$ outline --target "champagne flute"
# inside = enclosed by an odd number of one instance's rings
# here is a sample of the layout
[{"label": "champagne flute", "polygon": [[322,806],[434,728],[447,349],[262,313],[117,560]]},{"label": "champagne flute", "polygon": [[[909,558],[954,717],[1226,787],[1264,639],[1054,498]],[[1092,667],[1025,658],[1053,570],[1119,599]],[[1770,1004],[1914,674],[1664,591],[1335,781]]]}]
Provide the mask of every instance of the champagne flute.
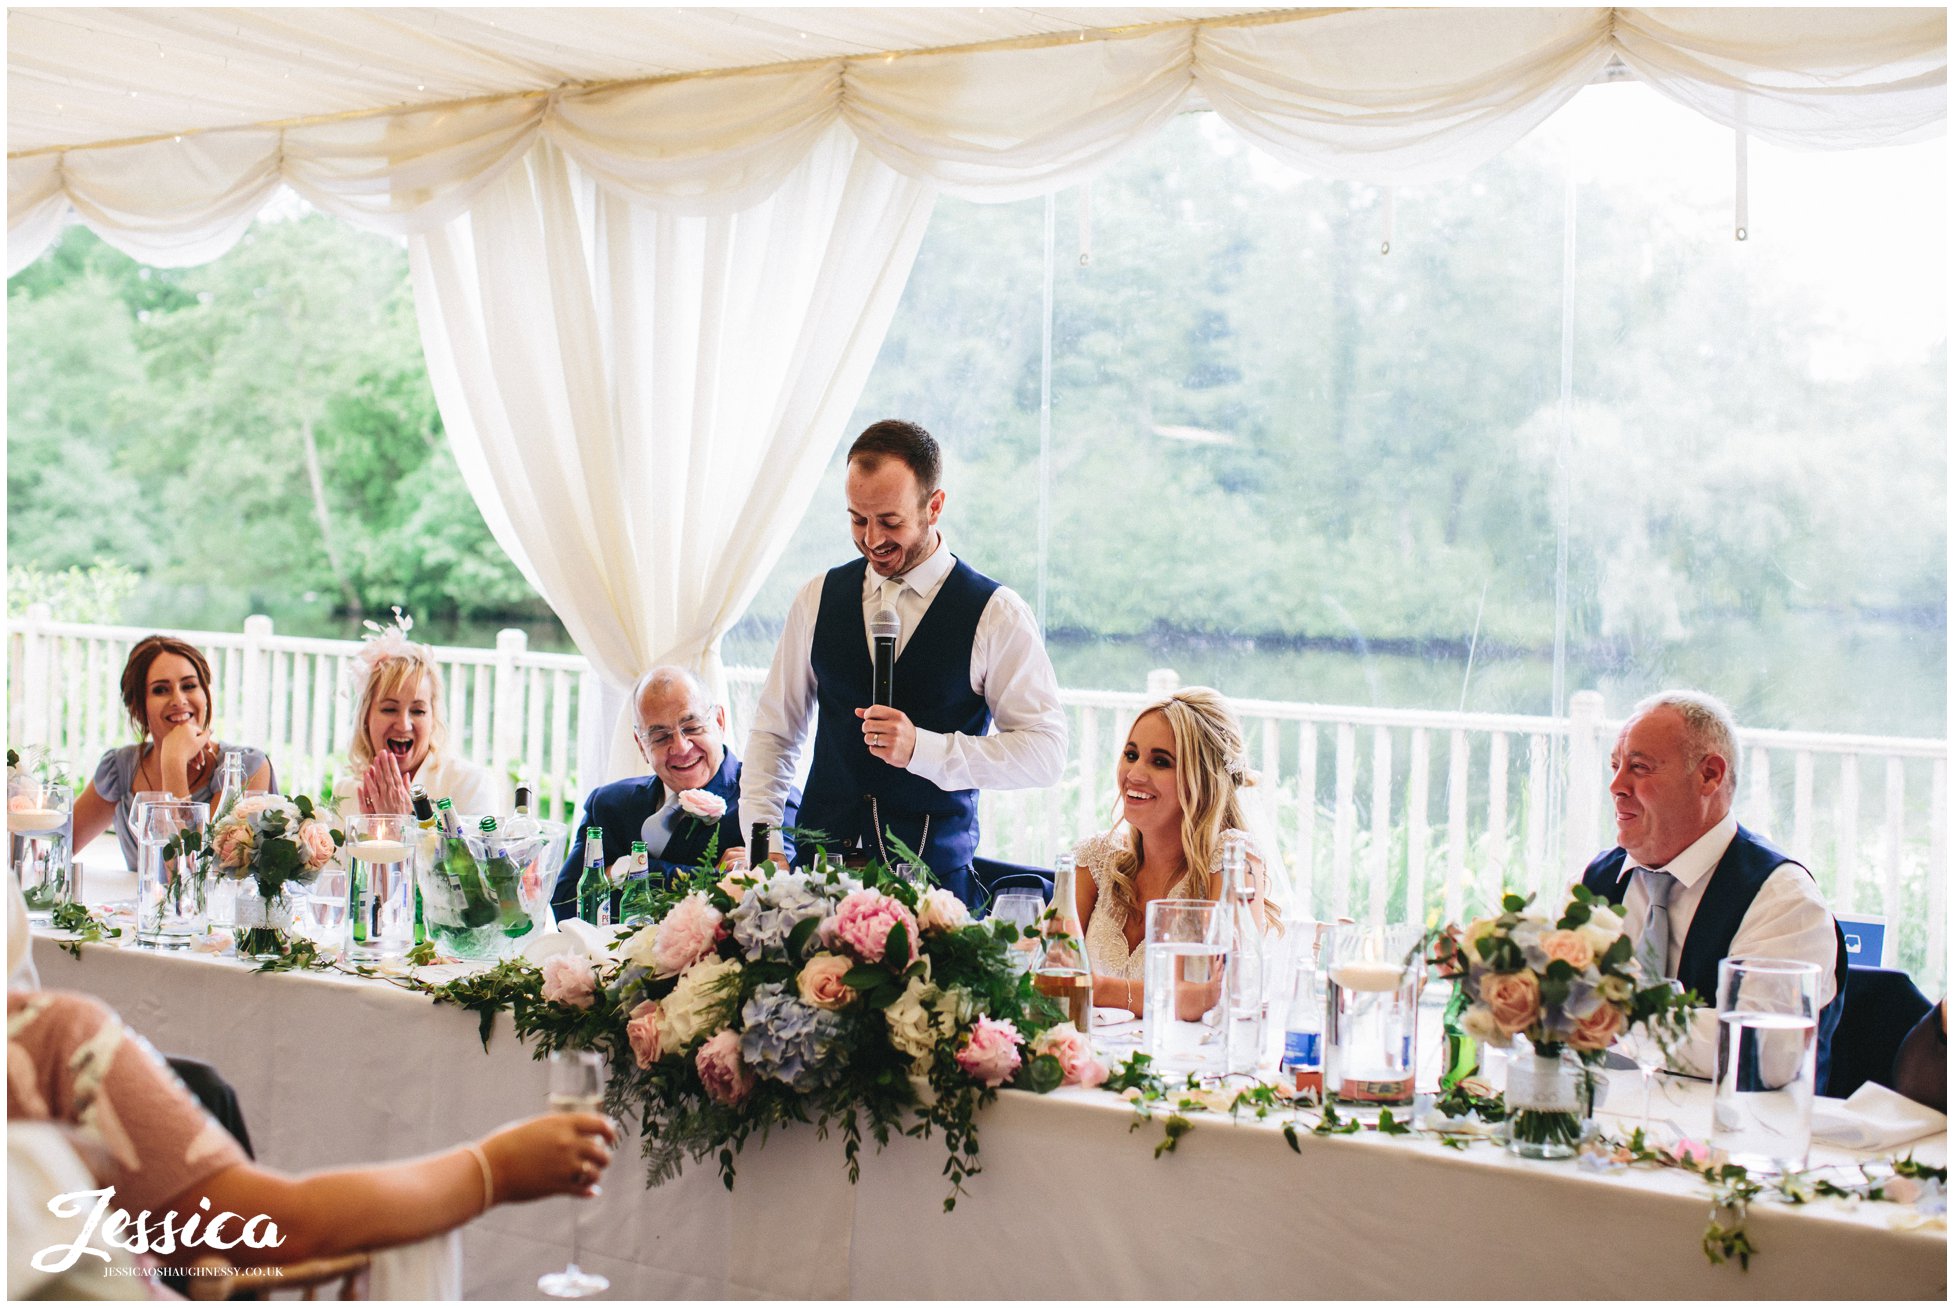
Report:
[{"label": "champagne flute", "polygon": [[[601,1054],[586,1050],[556,1050],[549,1055],[550,1070],[549,1107],[554,1112],[602,1112],[606,1065]],[[538,1279],[538,1288],[543,1294],[558,1298],[580,1298],[602,1293],[609,1288],[609,1279],[599,1274],[585,1271],[578,1266],[579,1250],[580,1211],[572,1210],[570,1261],[564,1270],[545,1274]]]}]

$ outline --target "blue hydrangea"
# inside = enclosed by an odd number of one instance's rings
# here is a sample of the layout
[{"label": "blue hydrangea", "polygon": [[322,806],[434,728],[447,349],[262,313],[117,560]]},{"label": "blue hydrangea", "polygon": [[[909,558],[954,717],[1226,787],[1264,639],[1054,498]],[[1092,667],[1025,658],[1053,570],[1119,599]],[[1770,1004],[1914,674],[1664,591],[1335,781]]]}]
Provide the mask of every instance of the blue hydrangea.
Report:
[{"label": "blue hydrangea", "polygon": [[828,900],[811,883],[807,874],[799,872],[777,873],[751,889],[728,916],[734,938],[743,950],[747,962],[759,961],[770,952],[778,958],[783,952],[788,935],[801,920],[825,916],[829,910]]},{"label": "blue hydrangea", "polygon": [[758,986],[742,1008],[741,1057],[760,1076],[771,1077],[794,1089],[819,1085],[836,1063],[829,1055],[842,1030],[842,1021],[836,1014],[807,1005],[781,983]]}]

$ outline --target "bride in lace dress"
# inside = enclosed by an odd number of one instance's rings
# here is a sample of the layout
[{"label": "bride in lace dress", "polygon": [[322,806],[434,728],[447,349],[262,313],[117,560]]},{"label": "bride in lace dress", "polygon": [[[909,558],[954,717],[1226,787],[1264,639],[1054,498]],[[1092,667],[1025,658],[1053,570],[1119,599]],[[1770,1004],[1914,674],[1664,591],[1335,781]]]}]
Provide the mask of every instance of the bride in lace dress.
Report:
[{"label": "bride in lace dress", "polygon": [[[1094,975],[1094,1004],[1141,1013],[1145,906],[1160,898],[1216,899],[1220,892],[1220,854],[1224,836],[1248,825],[1240,792],[1255,783],[1245,764],[1242,733],[1235,714],[1220,693],[1205,687],[1185,687],[1147,706],[1134,720],[1115,770],[1124,828],[1087,838],[1074,849],[1075,862],[1088,875],[1077,877],[1078,910]],[[1280,921],[1280,910],[1269,900],[1265,862],[1251,839],[1248,864],[1259,889],[1258,908],[1265,932]]]}]

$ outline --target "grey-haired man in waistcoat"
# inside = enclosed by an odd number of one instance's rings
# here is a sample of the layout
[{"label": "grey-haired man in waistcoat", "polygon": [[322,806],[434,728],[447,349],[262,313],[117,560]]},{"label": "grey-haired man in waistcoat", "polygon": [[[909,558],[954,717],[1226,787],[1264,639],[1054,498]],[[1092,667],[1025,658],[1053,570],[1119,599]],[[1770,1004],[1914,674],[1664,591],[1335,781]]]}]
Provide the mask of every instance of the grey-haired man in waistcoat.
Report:
[{"label": "grey-haired man in waistcoat", "polygon": [[[1817,1089],[1825,1088],[1831,1040],[1842,1011],[1846,964],[1843,935],[1808,869],[1738,822],[1733,811],[1739,755],[1734,718],[1722,701],[1702,692],[1670,689],[1639,702],[1624,725],[1609,759],[1618,845],[1589,864],[1582,883],[1618,906],[1645,967],[1696,991],[1714,1006],[1719,962],[1726,957],[1767,957],[1815,963],[1819,967]],[[1687,1041],[1676,1051],[1675,1069],[1705,1077],[1715,1074],[1714,1011],[1699,1016]]]}]

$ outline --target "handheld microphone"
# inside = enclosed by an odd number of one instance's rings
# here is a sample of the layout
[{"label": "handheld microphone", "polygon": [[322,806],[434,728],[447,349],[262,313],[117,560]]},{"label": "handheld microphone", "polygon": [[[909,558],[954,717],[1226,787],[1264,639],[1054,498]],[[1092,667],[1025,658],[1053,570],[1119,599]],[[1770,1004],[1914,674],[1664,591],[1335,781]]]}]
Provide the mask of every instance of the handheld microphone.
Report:
[{"label": "handheld microphone", "polygon": [[892,704],[893,688],[893,665],[896,656],[895,649],[901,630],[901,619],[893,608],[885,607],[875,613],[869,626],[873,644],[873,704],[885,706]]}]

